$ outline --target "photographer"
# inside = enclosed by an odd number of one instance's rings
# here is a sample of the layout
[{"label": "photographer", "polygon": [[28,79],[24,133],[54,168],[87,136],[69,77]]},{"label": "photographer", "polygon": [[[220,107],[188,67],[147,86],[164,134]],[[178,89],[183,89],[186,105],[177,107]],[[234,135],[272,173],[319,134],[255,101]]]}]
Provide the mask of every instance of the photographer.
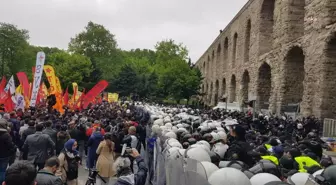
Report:
[{"label": "photographer", "polygon": [[138,166],[138,170],[136,174],[132,173],[131,166],[131,160],[127,157],[124,156],[117,159],[114,164],[114,168],[117,173],[117,177],[118,177],[117,181],[114,185],[145,185],[147,176],[147,171],[148,171],[145,165],[144,160],[136,149],[132,149],[130,154],[129,155],[136,160]]}]

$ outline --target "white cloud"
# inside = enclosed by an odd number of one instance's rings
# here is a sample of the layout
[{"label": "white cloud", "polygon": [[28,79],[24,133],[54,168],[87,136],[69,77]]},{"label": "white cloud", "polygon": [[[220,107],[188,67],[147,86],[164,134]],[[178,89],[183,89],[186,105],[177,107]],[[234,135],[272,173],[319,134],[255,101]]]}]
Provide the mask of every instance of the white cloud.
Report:
[{"label": "white cloud", "polygon": [[0,21],[12,23],[17,25],[30,31],[30,42],[35,45],[52,46],[63,48],[67,48],[68,43],[75,34],[83,30],[89,20],[103,25],[116,35],[119,47],[123,49],[142,48],[153,48],[156,42],[165,39],[170,38],[183,43],[188,47],[192,60],[196,61],[203,53],[219,33],[219,30],[224,28],[246,2],[248,0],[213,0],[209,1],[199,0],[0,0]]}]

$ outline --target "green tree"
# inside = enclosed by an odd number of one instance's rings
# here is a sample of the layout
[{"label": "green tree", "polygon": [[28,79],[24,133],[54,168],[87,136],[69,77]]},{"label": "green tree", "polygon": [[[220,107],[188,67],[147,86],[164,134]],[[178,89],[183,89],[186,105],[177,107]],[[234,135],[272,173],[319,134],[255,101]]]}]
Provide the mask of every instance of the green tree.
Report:
[{"label": "green tree", "polygon": [[27,69],[28,66],[31,66],[28,62],[25,57],[30,53],[25,50],[30,50],[28,42],[29,34],[27,30],[23,29],[19,29],[16,25],[5,23],[0,23],[0,46],[1,64],[0,69],[1,75],[10,75],[14,74],[20,70]]},{"label": "green tree", "polygon": [[[80,54],[89,57],[93,65],[93,69],[91,74],[87,81],[95,82],[101,79],[101,77],[106,74],[102,74],[102,68],[108,65],[112,65],[110,60],[107,58],[113,57],[117,51],[117,43],[113,34],[102,25],[97,24],[90,21],[83,31],[75,36],[75,38],[71,38],[71,40],[68,47],[70,52]],[[106,63],[101,64],[103,60]]]},{"label": "green tree", "polygon": [[63,87],[70,86],[73,82],[77,82],[80,85],[84,83],[83,80],[84,78],[89,76],[92,70],[92,66],[91,62],[88,57],[82,56],[84,55],[74,54],[70,54],[66,52],[62,51],[60,52],[54,53],[50,55],[48,60],[48,64],[52,65],[55,69],[56,74],[59,78],[62,83]]},{"label": "green tree", "polygon": [[133,68],[129,65],[124,65],[121,69],[119,73],[112,83],[112,86],[114,91],[119,93],[120,96],[125,96],[129,95],[134,92],[137,86],[138,80],[137,75]]}]

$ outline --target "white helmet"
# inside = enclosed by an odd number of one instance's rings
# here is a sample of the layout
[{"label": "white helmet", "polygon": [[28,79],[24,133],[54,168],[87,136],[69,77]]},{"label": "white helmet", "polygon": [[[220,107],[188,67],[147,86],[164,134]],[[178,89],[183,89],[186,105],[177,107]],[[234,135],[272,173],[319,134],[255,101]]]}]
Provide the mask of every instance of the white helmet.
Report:
[{"label": "white helmet", "polygon": [[325,169],[321,169],[319,170],[314,173],[313,174],[314,177],[318,176],[316,175],[321,175],[324,170]]},{"label": "white helmet", "polygon": [[227,150],[229,147],[229,146],[220,142],[215,144],[214,143],[212,150],[212,152],[216,153],[221,159],[223,159]]},{"label": "white helmet", "polygon": [[207,141],[203,140],[198,141],[196,144],[199,145],[207,146],[205,147],[210,151],[211,146],[210,145]]},{"label": "white helmet", "polygon": [[214,132],[212,132],[210,133],[213,139],[211,140],[214,142],[219,141],[221,139],[219,134]]},{"label": "white helmet", "polygon": [[220,127],[216,127],[217,131],[225,131],[224,128]]},{"label": "white helmet", "polygon": [[226,141],[227,139],[227,135],[224,131],[220,131],[216,134],[218,134],[222,140]]},{"label": "white helmet", "polygon": [[288,176],[287,182],[293,185],[305,185],[310,175],[309,173],[297,173],[293,175],[289,177]]},{"label": "white helmet", "polygon": [[163,126],[163,119],[159,119],[155,120],[153,124],[156,125]]},{"label": "white helmet", "polygon": [[190,158],[196,160],[200,162],[205,161],[211,162],[211,159],[209,153],[207,151],[200,147],[195,147],[197,148],[191,148],[187,150],[186,149],[185,156],[186,158]]},{"label": "white helmet", "polygon": [[200,163],[202,164],[204,169],[205,169],[206,174],[205,175],[207,176],[203,177],[208,180],[208,179],[211,175],[211,174],[219,169],[216,165],[212,163],[207,161],[204,161]]},{"label": "white helmet", "polygon": [[247,176],[242,172],[234,168],[223,168],[216,171],[209,177],[208,182],[212,185],[251,185],[251,183]]},{"label": "white helmet", "polygon": [[265,185],[265,184],[270,182],[277,181],[281,182],[281,180],[279,178],[272,174],[268,173],[259,173],[255,175],[250,179],[251,184],[254,185]]},{"label": "white helmet", "polygon": [[171,131],[165,134],[165,136],[169,138],[172,138],[177,139],[177,137],[175,133]]},{"label": "white helmet", "polygon": [[179,129],[175,126],[174,125],[171,129],[175,134],[178,130]]},{"label": "white helmet", "polygon": [[184,128],[178,128],[178,131],[189,132]]},{"label": "white helmet", "polygon": [[183,128],[183,124],[180,123],[175,126],[178,128]]},{"label": "white helmet", "polygon": [[171,120],[169,116],[166,116],[163,121],[164,123],[168,123],[172,121]]},{"label": "white helmet", "polygon": [[205,131],[209,129],[205,126],[199,126],[198,129],[202,130],[200,131]]},{"label": "white helmet", "polygon": [[170,123],[166,123],[165,126],[166,127],[169,129],[173,128],[172,127],[172,124]]},{"label": "white helmet", "polygon": [[297,124],[297,129],[303,129],[303,125],[300,123]]}]

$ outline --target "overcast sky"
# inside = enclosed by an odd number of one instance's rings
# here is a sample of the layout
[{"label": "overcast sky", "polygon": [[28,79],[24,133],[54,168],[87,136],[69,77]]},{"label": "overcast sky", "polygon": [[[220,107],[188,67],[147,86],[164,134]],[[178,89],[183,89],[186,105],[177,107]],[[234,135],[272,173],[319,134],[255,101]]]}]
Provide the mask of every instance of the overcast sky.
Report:
[{"label": "overcast sky", "polygon": [[30,43],[36,45],[62,48],[66,49],[71,37],[83,30],[89,20],[97,23],[102,24],[115,35],[120,48],[127,50],[134,48],[148,48],[152,49],[156,42],[165,39],[171,38],[186,45],[190,52],[190,56],[194,63],[198,59],[212,42],[219,35],[219,30],[224,28],[248,0],[0,0],[0,21],[15,24],[20,28],[28,29],[30,33]]}]

